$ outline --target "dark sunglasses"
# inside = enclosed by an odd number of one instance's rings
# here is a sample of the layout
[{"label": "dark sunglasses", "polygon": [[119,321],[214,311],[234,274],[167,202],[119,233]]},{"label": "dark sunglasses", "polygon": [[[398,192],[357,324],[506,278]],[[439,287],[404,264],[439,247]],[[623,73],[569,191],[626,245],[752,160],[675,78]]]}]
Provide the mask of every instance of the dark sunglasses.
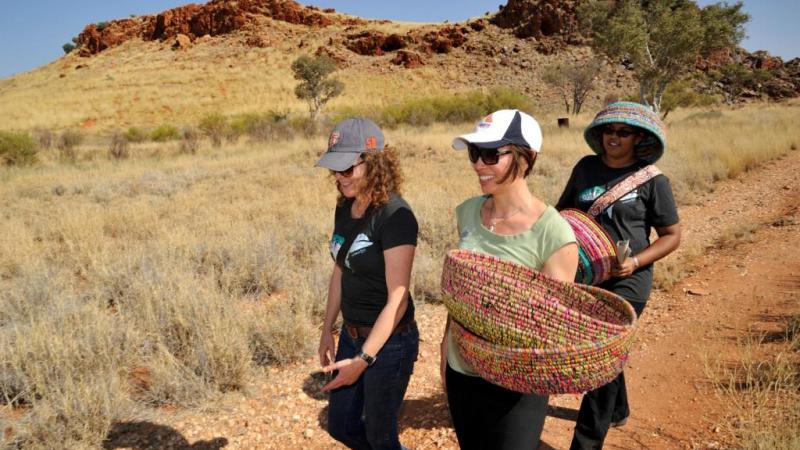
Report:
[{"label": "dark sunglasses", "polygon": [[343,176],[341,177],[349,178],[353,175],[353,171],[355,167],[364,163],[364,161],[361,161],[342,171],[337,171],[330,169],[329,168],[331,175],[335,175],[337,174]]},{"label": "dark sunglasses", "polygon": [[618,129],[616,130],[610,127],[606,127],[601,130],[604,135],[613,136],[615,135],[620,138],[627,138],[634,135],[636,135],[639,133],[637,131],[626,129]]},{"label": "dark sunglasses", "polygon": [[487,149],[478,147],[471,144],[468,147],[468,155],[470,160],[473,164],[477,163],[478,159],[481,159],[486,166],[497,165],[500,156],[511,153],[511,150],[504,151],[500,151],[496,148]]}]

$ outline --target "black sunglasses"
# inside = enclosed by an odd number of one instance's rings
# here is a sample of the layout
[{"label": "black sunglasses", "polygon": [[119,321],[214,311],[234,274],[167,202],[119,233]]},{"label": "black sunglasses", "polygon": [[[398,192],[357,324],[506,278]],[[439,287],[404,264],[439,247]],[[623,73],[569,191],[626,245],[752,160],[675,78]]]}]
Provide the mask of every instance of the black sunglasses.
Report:
[{"label": "black sunglasses", "polygon": [[488,149],[484,148],[480,148],[472,144],[468,145],[468,155],[470,160],[473,164],[477,163],[478,159],[481,159],[486,166],[497,165],[500,156],[511,153],[511,150],[504,151],[500,151],[496,148],[492,148]]},{"label": "black sunglasses", "polygon": [[633,130],[627,129],[614,129],[610,127],[604,127],[601,132],[605,135],[611,136],[615,135],[621,138],[627,138],[634,135],[638,135],[638,132]]},{"label": "black sunglasses", "polygon": [[353,171],[355,167],[364,163],[364,161],[361,161],[344,170],[340,171],[329,169],[332,176],[337,174],[343,176],[341,177],[349,178],[353,175]]}]

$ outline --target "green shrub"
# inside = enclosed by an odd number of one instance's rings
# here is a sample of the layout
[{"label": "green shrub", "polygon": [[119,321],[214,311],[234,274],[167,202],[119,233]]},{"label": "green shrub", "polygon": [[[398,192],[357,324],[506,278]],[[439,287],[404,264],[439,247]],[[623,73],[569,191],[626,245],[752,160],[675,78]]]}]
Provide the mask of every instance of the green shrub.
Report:
[{"label": "green shrub", "polygon": [[75,44],[71,43],[66,43],[62,45],[62,49],[66,55],[70,53],[78,47]]},{"label": "green shrub", "polygon": [[305,132],[308,126],[307,120],[300,118],[290,118],[289,111],[276,111],[272,110],[265,113],[248,113],[235,116],[230,120],[229,133],[236,136],[247,135],[252,140],[256,142],[262,142],[284,140],[289,139],[296,132]]},{"label": "green shrub", "polygon": [[183,139],[181,143],[180,148],[181,153],[188,154],[196,154],[199,148],[200,138],[200,134],[196,129],[192,128],[186,128],[183,132]]},{"label": "green shrub", "polygon": [[35,163],[37,159],[36,156],[37,150],[35,142],[31,136],[27,133],[20,133],[0,131],[0,162],[5,165],[12,166],[23,166]]},{"label": "green shrub", "polygon": [[437,122],[452,123],[472,122],[494,111],[502,109],[518,109],[530,112],[533,106],[531,99],[516,91],[505,88],[495,88],[487,92],[479,91],[472,91],[456,95],[451,95],[410,100],[386,106],[382,109],[370,109],[342,108],[333,115],[335,123],[348,117],[360,116],[369,118],[388,128],[396,127],[400,125],[427,126]]},{"label": "green shrub", "polygon": [[147,133],[139,128],[135,127],[131,127],[122,135],[128,142],[135,143],[140,143],[146,141],[148,137]]},{"label": "green shrub", "polygon": [[33,131],[33,136],[38,142],[40,149],[46,150],[50,150],[54,143],[55,137],[53,132],[47,129],[38,128]]},{"label": "green shrub", "polygon": [[219,113],[211,113],[202,118],[199,124],[199,129],[211,140],[213,147],[221,147],[222,139],[226,134],[229,127],[228,121],[226,117]]},{"label": "green shrub", "polygon": [[181,136],[179,130],[174,126],[167,124],[163,124],[158,127],[151,132],[150,137],[152,141],[159,142],[163,142],[180,139]]},{"label": "green shrub", "polygon": [[76,148],[84,141],[84,136],[80,131],[74,130],[65,130],[59,137],[57,143],[61,159],[70,162],[74,162],[77,158],[77,153]]},{"label": "green shrub", "polygon": [[109,155],[112,159],[116,160],[127,159],[130,155],[129,144],[122,133],[117,132],[112,136],[109,149]]}]

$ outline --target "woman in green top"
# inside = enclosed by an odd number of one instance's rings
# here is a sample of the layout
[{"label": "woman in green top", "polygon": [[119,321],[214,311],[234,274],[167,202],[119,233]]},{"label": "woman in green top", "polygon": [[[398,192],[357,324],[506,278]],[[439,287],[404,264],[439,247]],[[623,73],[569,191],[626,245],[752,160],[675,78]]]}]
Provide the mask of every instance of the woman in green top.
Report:
[{"label": "woman in green top", "polygon": [[[531,172],[541,147],[542,137],[539,125],[531,116],[516,110],[500,110],[484,118],[473,133],[460,136],[453,141],[454,149],[466,149],[484,195],[465,200],[456,210],[459,235],[459,247],[491,255],[533,268],[559,280],[574,281],[578,260],[578,249],[572,229],[556,210],[532,194],[525,179]],[[449,407],[460,446],[464,449],[531,449],[537,447],[546,414],[548,396],[518,393],[493,384],[479,377],[462,358],[450,334],[448,320],[441,346],[441,363],[442,379],[447,391]]]}]

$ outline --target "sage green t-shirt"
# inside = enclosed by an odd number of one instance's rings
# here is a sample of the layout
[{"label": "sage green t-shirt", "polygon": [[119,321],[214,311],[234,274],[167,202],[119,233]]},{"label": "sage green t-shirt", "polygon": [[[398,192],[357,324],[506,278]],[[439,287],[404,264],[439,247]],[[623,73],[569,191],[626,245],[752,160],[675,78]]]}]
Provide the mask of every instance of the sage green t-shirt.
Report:
[{"label": "sage green t-shirt", "polygon": [[[481,223],[480,213],[483,202],[487,200],[488,196],[479,196],[467,200],[456,208],[457,221],[460,238],[459,248],[491,255],[539,270],[555,251],[567,244],[577,242],[570,226],[552,206],[548,206],[540,217],[529,230],[519,234],[510,236],[499,235],[492,232]],[[456,371],[466,375],[478,376],[460,355],[452,333],[448,334],[448,364]]]}]

